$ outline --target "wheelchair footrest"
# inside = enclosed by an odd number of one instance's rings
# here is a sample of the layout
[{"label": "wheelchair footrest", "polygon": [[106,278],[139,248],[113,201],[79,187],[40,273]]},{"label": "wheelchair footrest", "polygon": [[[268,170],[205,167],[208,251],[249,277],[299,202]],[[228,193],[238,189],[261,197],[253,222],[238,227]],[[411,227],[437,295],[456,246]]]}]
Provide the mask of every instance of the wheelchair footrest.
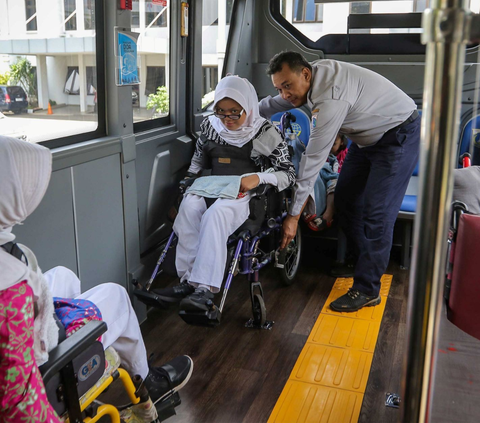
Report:
[{"label": "wheelchair footrest", "polygon": [[174,408],[181,404],[181,400],[178,392],[176,392],[155,405],[157,412],[158,416],[158,420],[161,422],[177,414]]},{"label": "wheelchair footrest", "polygon": [[221,313],[217,306],[213,309],[206,311],[202,311],[200,310],[195,312],[191,311],[180,310],[179,314],[182,319],[187,323],[193,325],[206,326],[211,327],[215,327],[219,325],[221,320]]},{"label": "wheelchair footrest", "polygon": [[270,330],[272,329],[275,322],[273,321],[268,321],[267,319],[263,325],[259,322],[256,321],[252,318],[245,323],[245,327],[247,328],[260,329]]},{"label": "wheelchair footrest", "polygon": [[158,295],[153,292],[148,291],[144,288],[140,289],[135,289],[133,292],[134,296],[140,301],[148,306],[150,306],[161,309],[166,309],[170,303],[164,301],[161,296]]}]

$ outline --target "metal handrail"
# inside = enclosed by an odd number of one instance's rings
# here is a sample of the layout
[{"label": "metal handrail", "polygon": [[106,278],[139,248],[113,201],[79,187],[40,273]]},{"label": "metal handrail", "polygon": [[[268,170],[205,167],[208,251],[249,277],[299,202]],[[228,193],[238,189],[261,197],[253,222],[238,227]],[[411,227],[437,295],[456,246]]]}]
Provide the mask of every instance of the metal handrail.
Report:
[{"label": "metal handrail", "polygon": [[471,14],[466,7],[466,2],[462,0],[433,0],[432,8],[425,11],[423,17],[423,41],[427,46],[422,120],[418,210],[415,223],[407,323],[407,341],[403,377],[403,392],[402,423],[429,422],[437,338],[441,310],[447,243],[447,232],[453,187],[452,174],[460,114],[460,103],[466,43],[469,37]]}]

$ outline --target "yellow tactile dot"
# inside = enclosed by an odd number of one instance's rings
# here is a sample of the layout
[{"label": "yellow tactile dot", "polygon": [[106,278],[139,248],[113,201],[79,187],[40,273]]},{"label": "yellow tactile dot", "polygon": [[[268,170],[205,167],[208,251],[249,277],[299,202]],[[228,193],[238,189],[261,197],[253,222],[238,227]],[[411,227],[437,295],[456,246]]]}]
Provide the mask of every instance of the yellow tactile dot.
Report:
[{"label": "yellow tactile dot", "polygon": [[381,280],[382,284],[380,291],[382,302],[376,307],[366,307],[354,313],[336,313],[328,307],[330,303],[346,293],[353,283],[353,278],[338,278],[335,283],[286,384],[269,419],[269,423],[276,422],[292,422],[353,423],[358,421],[365,390],[373,358],[373,354],[378,336],[392,280],[392,275],[384,275]]},{"label": "yellow tactile dot", "polygon": [[286,385],[267,423],[292,423],[296,422],[317,423],[352,423],[357,422],[360,413],[363,396],[359,393],[322,386],[299,382],[289,380]]},{"label": "yellow tactile dot", "polygon": [[368,378],[370,365],[373,358],[373,354],[354,350],[326,346],[311,343],[307,343],[302,351],[292,372],[290,379],[295,380],[359,392],[364,392]]},{"label": "yellow tactile dot", "polygon": [[313,328],[307,341],[309,342],[331,346],[356,349],[373,353],[375,348],[380,326],[379,322],[347,318],[343,318],[340,314],[336,313],[335,315],[331,314],[321,313]]}]

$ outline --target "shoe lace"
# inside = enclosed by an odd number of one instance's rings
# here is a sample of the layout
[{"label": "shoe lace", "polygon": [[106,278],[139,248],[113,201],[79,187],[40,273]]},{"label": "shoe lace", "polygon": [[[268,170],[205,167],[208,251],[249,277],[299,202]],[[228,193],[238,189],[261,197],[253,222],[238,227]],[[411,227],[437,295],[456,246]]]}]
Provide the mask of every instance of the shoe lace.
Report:
[{"label": "shoe lace", "polygon": [[350,289],[347,294],[350,298],[355,299],[360,295],[360,292],[357,290]]}]

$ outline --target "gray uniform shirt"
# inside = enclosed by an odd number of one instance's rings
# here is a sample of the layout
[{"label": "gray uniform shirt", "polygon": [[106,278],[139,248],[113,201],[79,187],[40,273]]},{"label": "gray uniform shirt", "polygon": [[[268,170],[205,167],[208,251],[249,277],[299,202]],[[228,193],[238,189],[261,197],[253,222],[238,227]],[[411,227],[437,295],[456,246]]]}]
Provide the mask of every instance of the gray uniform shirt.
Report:
[{"label": "gray uniform shirt", "polygon": [[[294,216],[300,214],[303,205],[311,193],[318,174],[326,160],[339,131],[361,147],[373,145],[380,140],[386,132],[404,122],[416,108],[415,102],[391,82],[379,74],[352,64],[330,60],[320,60],[312,63],[312,85],[307,95],[308,105],[312,111],[311,132],[308,145],[301,158],[292,208],[290,214]],[[269,96],[260,102],[260,114],[264,117],[268,118],[277,112],[292,109],[292,104],[278,96],[273,98]]]}]

